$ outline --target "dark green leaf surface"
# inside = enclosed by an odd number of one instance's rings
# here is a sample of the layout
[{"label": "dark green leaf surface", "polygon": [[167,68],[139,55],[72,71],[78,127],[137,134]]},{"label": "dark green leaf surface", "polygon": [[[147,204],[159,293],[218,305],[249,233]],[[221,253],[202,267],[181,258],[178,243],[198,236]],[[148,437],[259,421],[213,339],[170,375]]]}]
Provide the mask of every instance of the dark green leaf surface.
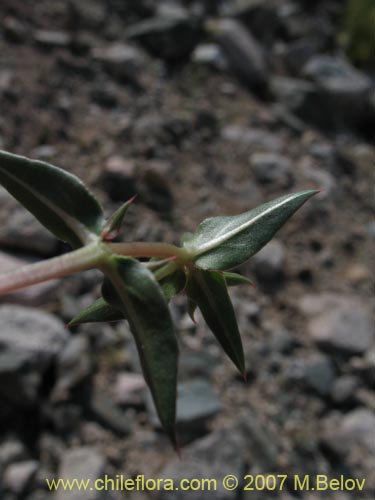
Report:
[{"label": "dark green leaf surface", "polygon": [[107,277],[103,286],[103,297],[116,307],[120,307],[128,321],[136,342],[145,378],[150,388],[161,423],[172,440],[175,444],[174,424],[175,424],[178,346],[169,310],[163,293],[151,272],[134,259],[123,257],[112,257],[104,270]]},{"label": "dark green leaf surface", "polygon": [[0,183],[46,227],[58,238],[69,243],[74,249],[90,241],[91,234],[99,235],[104,225],[104,218],[102,210],[98,202],[81,181],[73,175],[61,169],[44,162],[31,160],[18,155],[14,155],[4,151],[0,151]]},{"label": "dark green leaf surface", "polygon": [[245,364],[242,343],[234,311],[227,289],[224,277],[220,272],[195,269],[188,277],[187,293],[190,299],[197,304],[207,324],[223,348],[226,353],[241,373],[245,374]]},{"label": "dark green leaf surface", "polygon": [[[107,322],[120,321],[118,320],[126,319],[123,312],[118,309],[118,308],[111,305],[102,298],[99,298],[92,304],[79,313],[69,322],[68,327],[78,326],[80,324],[88,323]],[[176,273],[161,280],[159,284],[167,301],[168,302],[183,289],[186,283],[186,279],[185,274],[181,271],[177,271]]]},{"label": "dark green leaf surface", "polygon": [[247,284],[253,286],[254,286],[254,283],[248,278],[242,275],[237,273],[227,272],[223,272],[222,274],[225,279],[227,286],[235,286],[243,284]]},{"label": "dark green leaf surface", "polygon": [[103,298],[100,298],[91,305],[82,311],[78,314],[69,322],[68,327],[72,327],[77,326],[80,324],[88,323],[105,322],[109,322],[118,321],[124,319],[124,314],[117,308],[107,303]]},{"label": "dark green leaf surface", "polygon": [[261,249],[296,211],[300,207],[312,196],[319,191],[310,190],[287,195],[264,204],[248,212],[235,216],[223,216],[206,219],[200,224],[192,239],[184,243],[184,247],[195,257],[195,264],[204,269],[226,270],[234,267],[244,262]]},{"label": "dark green leaf surface", "polygon": [[168,302],[179,293],[183,290],[186,284],[186,277],[184,272],[179,269],[172,274],[160,280],[159,284],[167,301]]}]

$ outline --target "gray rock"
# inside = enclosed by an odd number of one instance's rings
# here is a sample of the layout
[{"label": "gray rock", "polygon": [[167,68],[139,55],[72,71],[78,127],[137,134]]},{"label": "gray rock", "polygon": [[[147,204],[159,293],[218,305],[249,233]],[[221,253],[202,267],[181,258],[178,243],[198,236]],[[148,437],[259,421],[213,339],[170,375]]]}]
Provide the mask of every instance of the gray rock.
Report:
[{"label": "gray rock", "polygon": [[147,166],[141,172],[139,180],[139,191],[141,200],[156,211],[166,214],[172,212],[174,205],[174,200],[167,174],[168,166],[161,162],[148,162]]},{"label": "gray rock", "polygon": [[120,81],[128,81],[139,84],[141,81],[140,77],[145,65],[145,55],[141,50],[135,47],[121,43],[116,43],[105,48],[95,48],[92,53],[95,60],[101,63],[111,76]]},{"label": "gray rock", "polygon": [[31,404],[35,404],[38,399],[39,391],[42,381],[42,376],[43,372],[39,369],[38,363],[34,358],[31,363],[29,354],[12,351],[0,352],[0,393],[2,397],[8,404],[26,407]]},{"label": "gray rock", "polygon": [[125,413],[115,405],[114,401],[106,394],[96,388],[91,397],[89,410],[93,418],[105,427],[122,436],[128,435],[131,431],[128,419]]},{"label": "gray rock", "polygon": [[0,468],[4,468],[13,462],[24,461],[27,455],[26,449],[23,443],[13,438],[9,438],[3,442],[0,446]]},{"label": "gray rock", "polygon": [[285,260],[285,251],[284,246],[279,240],[274,240],[270,242],[255,255],[252,260],[252,267],[260,282],[264,281],[271,282],[276,280],[282,277]]},{"label": "gray rock", "polygon": [[298,119],[320,125],[322,118],[321,107],[318,107],[319,101],[318,91],[317,87],[314,83],[298,79],[276,76],[271,79],[270,84],[270,89],[272,94],[283,108],[298,118]]},{"label": "gray rock", "polygon": [[182,450],[183,460],[172,460],[160,473],[160,477],[173,479],[176,485],[183,478],[188,480],[200,478],[207,478],[216,480],[217,485],[216,489],[212,488],[209,492],[202,489],[197,491],[184,491],[180,490],[170,491],[162,491],[157,498],[168,500],[205,500],[208,498],[215,500],[230,500],[238,498],[238,493],[237,489],[232,491],[225,490],[222,484],[223,478],[229,474],[234,475],[240,478],[244,474],[246,445],[244,441],[243,437],[236,427],[219,430],[202,439],[197,441]]},{"label": "gray rock", "polygon": [[90,30],[98,30],[103,29],[106,19],[106,4],[100,0],[81,0],[78,2],[69,2],[69,18],[70,28],[78,31],[82,29],[82,28]]},{"label": "gray rock", "polygon": [[[17,304],[32,307],[39,307],[47,302],[55,299],[59,284],[59,279],[50,281],[35,285],[0,297],[0,303],[3,302]],[[30,263],[23,259],[21,259],[7,253],[0,251],[0,274],[11,271],[13,269],[19,268]]]},{"label": "gray rock", "polygon": [[38,30],[33,33],[33,37],[36,43],[42,47],[47,48],[64,48],[70,45],[71,40],[70,35],[66,32],[61,31],[43,30]]},{"label": "gray rock", "polygon": [[359,408],[347,414],[343,420],[342,426],[342,430],[345,436],[349,437],[349,440],[363,447],[368,449],[369,452],[375,455],[375,435],[374,431],[375,427],[375,413],[369,409]]},{"label": "gray rock", "polygon": [[128,39],[137,41],[153,54],[167,60],[173,60],[186,57],[192,52],[199,41],[200,37],[200,25],[197,19],[192,18],[187,12],[179,9],[179,12],[160,15],[145,20],[128,28],[127,35]]},{"label": "gray rock", "polygon": [[89,379],[93,371],[93,361],[90,352],[90,345],[87,337],[81,335],[70,338],[68,342],[62,351],[58,355],[56,363],[57,367],[57,381],[53,391],[53,399],[58,399],[62,398],[73,389]]},{"label": "gray rock", "polygon": [[146,388],[146,384],[143,376],[139,374],[123,372],[117,374],[112,389],[113,401],[117,404],[125,406],[141,406],[143,401],[143,393]]},{"label": "gray rock", "polygon": [[329,357],[321,354],[314,354],[304,361],[304,380],[307,385],[319,394],[326,397],[331,391],[336,376],[333,364]]},{"label": "gray rock", "polygon": [[299,302],[299,309],[309,317],[307,328],[309,334],[314,341],[321,347],[335,351],[341,351],[348,354],[360,354],[366,352],[371,346],[374,340],[374,332],[372,326],[371,315],[366,303],[356,297],[336,295],[329,293],[325,293],[320,295],[304,295]]},{"label": "gray rock", "polygon": [[[270,45],[276,36],[280,28],[279,12],[283,3],[277,0],[236,0],[232,11],[231,14],[241,21],[262,44]],[[264,29],[266,25],[268,29]]]},{"label": "gray rock", "polygon": [[287,157],[272,153],[256,153],[251,156],[250,160],[251,166],[257,181],[263,184],[270,185],[277,188],[285,188],[290,187],[293,182],[293,175],[291,162]]},{"label": "gray rock", "polygon": [[227,60],[230,68],[243,82],[250,86],[258,89],[265,84],[268,78],[268,72],[266,60],[261,46],[257,42],[241,23],[233,19],[223,19],[213,23],[211,29]]},{"label": "gray rock", "polygon": [[58,240],[46,229],[25,209],[10,195],[4,189],[0,187],[0,246],[21,250],[46,256],[56,253],[58,244]]},{"label": "gray rock", "polygon": [[[181,380],[188,380],[196,377],[210,378],[213,372],[220,362],[217,357],[206,351],[190,351],[185,349],[180,355],[179,362],[179,376]],[[194,324],[188,316],[190,324]]]},{"label": "gray rock", "polygon": [[29,460],[10,464],[6,469],[3,476],[3,487],[6,491],[11,492],[18,495],[25,493],[32,483],[36,476],[37,472],[39,468],[39,462],[33,460]]},{"label": "gray rock", "polygon": [[340,58],[326,55],[317,55],[310,59],[303,69],[303,75],[315,83],[318,87],[319,103],[319,108],[326,110],[322,114],[322,125],[329,128],[342,128],[346,126],[354,126],[363,122],[366,114],[371,86],[371,80],[367,76],[356,69],[345,60]]},{"label": "gray rock", "polygon": [[14,17],[10,16],[6,16],[2,22],[2,28],[5,36],[8,41],[15,43],[24,43],[28,36],[28,31],[25,25],[18,19]]},{"label": "gray rock", "polygon": [[225,57],[222,52],[220,48],[217,44],[209,43],[211,44],[204,44],[198,45],[192,54],[191,58],[193,63],[200,65],[204,65],[215,69],[221,71],[227,69],[227,63]]},{"label": "gray rock", "polygon": [[321,44],[316,38],[304,38],[298,40],[291,43],[286,47],[286,51],[284,56],[286,64],[293,75],[300,76],[305,65],[307,61],[319,51]]},{"label": "gray rock", "polygon": [[[59,468],[57,477],[66,480],[72,480],[76,478],[93,481],[103,478],[106,472],[107,464],[105,459],[95,448],[87,447],[68,449],[63,456]],[[89,490],[77,492],[77,490],[66,491],[59,489],[56,493],[56,500],[106,500],[112,498],[110,491]]]},{"label": "gray rock", "polygon": [[9,400],[16,404],[27,405],[36,402],[40,385],[44,374],[51,366],[59,352],[64,348],[69,336],[67,331],[59,320],[50,314],[19,306],[3,305],[0,309],[0,322],[1,326],[0,335],[0,390],[4,398]]},{"label": "gray rock", "polygon": [[[205,426],[209,420],[221,410],[221,405],[220,401],[213,390],[212,386],[207,380],[198,378],[188,382],[178,384],[177,410],[176,423],[181,433],[185,433],[193,436],[205,431]],[[146,401],[152,423],[157,427],[161,426],[157,416],[156,411],[149,392],[147,392]]]},{"label": "gray rock", "polygon": [[316,162],[312,162],[309,158],[305,158],[299,165],[301,173],[306,180],[311,182],[315,185],[317,189],[321,189],[325,191],[320,195],[327,196],[331,198],[337,197],[337,196],[340,191],[340,187],[335,179],[332,174],[328,171],[318,166]]},{"label": "gray rock", "polygon": [[277,470],[278,466],[279,444],[280,438],[261,416],[255,411],[248,408],[243,413],[238,421],[238,425],[242,433],[245,446],[249,451],[249,455],[251,463],[258,470],[262,472],[268,472],[273,470]]},{"label": "gray rock", "polygon": [[236,145],[247,147],[253,151],[269,151],[276,152],[282,150],[283,143],[279,136],[276,135],[264,130],[244,127],[236,125],[228,125],[222,129],[221,135],[223,140],[227,141]]},{"label": "gray rock", "polygon": [[105,163],[104,169],[99,180],[105,190],[113,201],[119,201],[123,202],[132,197],[137,192],[136,183],[136,166],[134,160],[115,156],[111,156]]},{"label": "gray rock", "polygon": [[331,414],[322,422],[322,439],[325,445],[337,455],[342,457],[346,457],[352,454],[364,453],[375,456],[375,416],[373,411],[365,408],[358,408],[348,413],[344,416],[337,414]]},{"label": "gray rock", "polygon": [[0,351],[12,350],[22,353],[26,353],[36,358],[42,364],[48,364],[66,345],[69,335],[62,322],[51,314],[25,307],[8,305],[0,306],[0,323],[2,326],[0,333]]},{"label": "gray rock", "polygon": [[338,404],[347,404],[353,403],[356,399],[356,392],[360,384],[360,380],[356,377],[352,375],[343,375],[336,380],[332,387],[331,392],[331,396],[334,402]]}]

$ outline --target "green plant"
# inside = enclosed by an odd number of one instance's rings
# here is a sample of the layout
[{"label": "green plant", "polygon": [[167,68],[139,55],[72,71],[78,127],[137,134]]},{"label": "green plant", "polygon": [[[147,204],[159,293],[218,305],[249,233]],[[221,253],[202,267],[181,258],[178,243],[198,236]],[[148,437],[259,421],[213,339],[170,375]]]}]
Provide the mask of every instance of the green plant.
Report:
[{"label": "green plant", "polygon": [[[104,275],[101,298],[73,319],[69,325],[74,326],[83,323],[126,319],[136,342],[145,378],[150,389],[161,423],[174,444],[178,346],[167,302],[183,290],[187,296],[189,313],[193,319],[196,306],[200,309],[205,320],[226,353],[241,373],[245,375],[244,353],[233,307],[227,290],[228,286],[249,282],[245,277],[228,271],[244,262],[261,249],[302,204],[318,191],[310,190],[286,195],[240,215],[209,218],[201,223],[194,234],[184,234],[181,247],[165,243],[134,242],[130,243],[115,243],[111,241],[119,234],[127,210],[133,199],[128,201],[106,221],[99,203],[78,178],[52,165],[0,151],[0,183],[46,227],[58,238],[69,243],[74,248],[72,252],[18,269],[0,276],[0,294],[5,294],[27,286],[92,268],[98,268]],[[150,259],[145,262],[138,261],[140,257]]]},{"label": "green plant", "polygon": [[374,47],[375,37],[374,33],[375,27],[375,4],[373,0],[346,0],[345,12],[343,22],[343,28],[340,37],[340,41],[353,63],[362,67],[370,69],[375,69],[375,56]]}]

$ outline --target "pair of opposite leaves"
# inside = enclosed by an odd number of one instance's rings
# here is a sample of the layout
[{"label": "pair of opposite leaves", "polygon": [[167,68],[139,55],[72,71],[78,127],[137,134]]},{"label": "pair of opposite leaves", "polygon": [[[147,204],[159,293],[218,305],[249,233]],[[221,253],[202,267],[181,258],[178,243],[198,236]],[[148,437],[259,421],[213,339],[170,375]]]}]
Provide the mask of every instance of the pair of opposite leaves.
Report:
[{"label": "pair of opposite leaves", "polygon": [[[102,291],[103,297],[73,319],[70,326],[86,322],[109,321],[127,318],[137,345],[145,378],[150,390],[162,425],[175,444],[175,430],[178,345],[167,303],[182,290],[186,290],[189,312],[193,317],[194,309],[198,306],[205,320],[224,350],[242,374],[245,373],[244,354],[233,307],[227,290],[228,286],[248,281],[242,276],[226,271],[243,263],[260,250],[292,215],[317,191],[309,190],[287,195],[268,202],[240,215],[215,217],[204,220],[194,233],[183,237],[183,247],[191,258],[179,267],[177,263],[168,263],[171,274],[158,282],[154,274],[137,260],[127,256],[109,255],[101,269],[105,275]],[[46,227],[58,238],[69,243],[74,249],[106,239],[113,229],[118,230],[127,209],[128,203],[112,217],[109,227],[99,203],[78,178],[57,167],[0,150],[0,183]]]}]

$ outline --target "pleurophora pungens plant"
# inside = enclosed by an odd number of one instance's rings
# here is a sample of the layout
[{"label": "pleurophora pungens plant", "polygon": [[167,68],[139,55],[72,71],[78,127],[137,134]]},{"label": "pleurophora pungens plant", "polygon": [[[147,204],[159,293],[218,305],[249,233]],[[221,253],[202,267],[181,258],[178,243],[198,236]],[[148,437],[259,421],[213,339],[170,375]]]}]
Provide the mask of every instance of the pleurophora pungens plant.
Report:
[{"label": "pleurophora pungens plant", "polygon": [[240,372],[245,375],[244,353],[233,307],[228,292],[228,287],[250,281],[244,276],[228,271],[240,265],[260,250],[301,206],[318,191],[310,190],[289,194],[268,202],[240,215],[215,217],[204,220],[193,234],[183,234],[180,247],[164,242],[141,242],[117,243],[113,241],[119,233],[126,213],[132,200],[127,201],[107,221],[97,200],[77,177],[45,162],[32,160],[0,150],[0,183],[49,230],[58,238],[70,244],[73,250],[69,253],[11,271],[0,276],[0,295],[51,279],[59,278],[97,267],[103,274],[102,297],[76,316],[68,325],[75,326],[82,323],[126,320],[135,339],[144,375],[162,425],[172,441],[176,445],[175,430],[178,345],[168,305],[172,298],[182,292],[187,298],[189,314],[194,317],[195,308],[199,308],[208,326],[225,352]]}]

